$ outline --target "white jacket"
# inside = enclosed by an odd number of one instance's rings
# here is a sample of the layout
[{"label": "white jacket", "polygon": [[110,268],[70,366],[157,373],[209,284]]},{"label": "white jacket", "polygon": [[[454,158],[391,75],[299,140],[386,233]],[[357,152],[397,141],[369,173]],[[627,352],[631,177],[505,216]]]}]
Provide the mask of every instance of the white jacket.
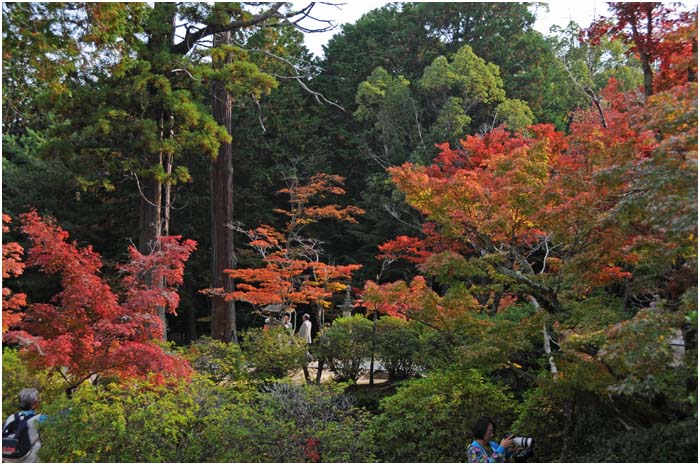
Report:
[{"label": "white jacket", "polygon": [[298,334],[299,337],[305,339],[308,345],[312,342],[311,335],[312,324],[310,320],[305,320],[300,327]]}]

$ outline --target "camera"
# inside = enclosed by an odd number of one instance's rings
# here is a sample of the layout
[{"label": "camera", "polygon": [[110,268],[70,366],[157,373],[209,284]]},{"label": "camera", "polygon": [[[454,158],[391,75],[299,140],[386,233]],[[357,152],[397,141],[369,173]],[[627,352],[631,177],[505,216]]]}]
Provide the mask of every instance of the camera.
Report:
[{"label": "camera", "polygon": [[531,448],[534,446],[534,439],[529,437],[512,437],[511,439],[514,446],[518,447]]},{"label": "camera", "polygon": [[505,434],[506,438],[512,435],[514,437],[511,437],[512,445],[520,449],[514,452],[511,457],[516,462],[526,462],[534,456],[534,438],[517,436],[510,432]]}]

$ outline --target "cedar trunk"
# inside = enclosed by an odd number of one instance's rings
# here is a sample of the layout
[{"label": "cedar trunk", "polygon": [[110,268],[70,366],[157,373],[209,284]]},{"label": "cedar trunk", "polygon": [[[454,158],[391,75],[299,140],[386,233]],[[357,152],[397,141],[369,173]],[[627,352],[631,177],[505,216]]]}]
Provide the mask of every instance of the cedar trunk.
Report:
[{"label": "cedar trunk", "polygon": [[[232,293],[234,288],[233,280],[224,273],[224,269],[232,269],[235,265],[233,231],[229,226],[233,220],[233,176],[232,149],[230,143],[221,143],[217,157],[211,162],[211,220],[212,236],[211,271],[211,288],[223,288],[225,293]],[[212,311],[211,332],[212,338],[228,342],[237,342],[235,323],[235,306],[233,301],[226,301],[221,297],[215,295],[212,299]],[[224,126],[230,135],[232,130],[231,115],[231,97],[223,82],[215,81],[212,86],[213,108],[213,116],[218,124]],[[224,32],[215,37],[215,43],[230,43],[230,32]]]},{"label": "cedar trunk", "polygon": [[[160,248],[161,228],[161,206],[162,196],[161,183],[151,177],[149,177],[144,180],[140,202],[139,215],[139,237],[138,246],[139,250],[142,254],[147,255],[155,252]],[[166,341],[167,337],[165,307],[158,307],[158,316],[162,324],[162,339]],[[151,286],[155,285],[152,277],[149,272],[145,277],[146,285]]]}]

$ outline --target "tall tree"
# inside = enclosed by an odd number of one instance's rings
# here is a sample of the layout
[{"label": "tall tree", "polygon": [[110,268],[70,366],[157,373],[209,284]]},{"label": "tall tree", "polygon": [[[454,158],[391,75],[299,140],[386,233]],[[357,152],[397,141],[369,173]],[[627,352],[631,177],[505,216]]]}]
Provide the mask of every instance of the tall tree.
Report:
[{"label": "tall tree", "polygon": [[[233,222],[233,162],[230,142],[225,142],[220,146],[218,156],[211,162],[211,239],[212,243],[211,268],[211,288],[222,288],[228,293],[234,290],[233,281],[224,274],[224,269],[234,269],[235,259],[233,231],[230,226]],[[218,296],[212,296],[212,322],[211,333],[213,338],[228,342],[232,340],[237,342],[234,301],[227,301]],[[232,96],[227,90],[225,81],[215,80],[212,85],[212,104],[214,117],[218,124],[224,127],[228,134],[232,134],[231,117]],[[219,33],[215,38],[214,46],[230,45],[230,31]],[[215,66],[224,67],[231,62],[230,53],[224,53],[223,57],[215,62]]]},{"label": "tall tree", "polygon": [[[129,175],[136,183],[141,194],[139,212],[139,248],[144,253],[157,252],[161,235],[169,231],[173,186],[191,179],[186,166],[188,157],[204,154],[214,156],[222,142],[230,142],[230,135],[211,118],[210,111],[195,98],[195,91],[205,78],[215,80],[208,57],[220,52],[221,47],[206,50],[215,34],[229,32],[245,37],[252,29],[265,25],[273,29],[298,25],[299,21],[309,16],[313,3],[293,11],[282,2],[263,6],[234,3],[200,4],[159,3],[152,4],[65,4],[47,7],[39,4],[30,8],[8,7],[3,9],[8,24],[13,26],[15,44],[40,64],[27,70],[33,79],[40,80],[42,66],[53,61],[52,48],[41,47],[53,33],[72,46],[64,48],[73,51],[50,84],[46,108],[64,120],[63,124],[51,126],[52,136],[44,149],[51,155],[73,157],[76,170],[82,172],[83,185],[88,188],[113,188],[116,180]],[[220,69],[218,77],[242,93],[249,93],[251,89],[269,87],[270,77],[260,77],[241,57],[238,66]],[[33,40],[34,30],[31,23],[54,24],[39,33],[40,41]],[[86,64],[78,66],[78,59]]]}]

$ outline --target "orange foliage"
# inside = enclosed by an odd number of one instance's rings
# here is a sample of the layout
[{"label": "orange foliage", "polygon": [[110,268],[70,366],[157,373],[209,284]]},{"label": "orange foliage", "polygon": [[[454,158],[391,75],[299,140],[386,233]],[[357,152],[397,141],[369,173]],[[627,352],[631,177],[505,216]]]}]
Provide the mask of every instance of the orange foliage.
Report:
[{"label": "orange foliage", "polygon": [[[345,179],[337,176],[320,173],[313,176],[307,184],[301,185],[295,182],[292,187],[278,191],[290,195],[290,210],[274,210],[289,217],[285,230],[281,232],[268,225],[262,225],[252,230],[237,229],[248,236],[250,246],[259,252],[265,266],[259,268],[229,269],[224,271],[236,281],[236,291],[224,294],[225,299],[246,301],[255,305],[282,304],[285,308],[304,303],[317,303],[328,306],[332,294],[345,286],[338,282],[350,280],[353,272],[361,267],[360,265],[335,265],[323,263],[319,260],[320,256],[319,241],[301,237],[299,232],[306,226],[327,218],[356,224],[354,216],[365,212],[354,206],[341,207],[331,204],[322,206],[310,205],[311,201],[325,199],[328,194],[338,195],[346,192],[340,187]],[[210,294],[217,291],[210,289],[202,292]]]},{"label": "orange foliage", "polygon": [[[567,274],[579,293],[590,292],[593,288],[632,278],[641,258],[662,244],[671,250],[697,236],[697,225],[687,219],[695,216],[694,202],[677,202],[672,199],[687,199],[690,188],[679,175],[687,172],[691,181],[697,158],[697,83],[683,83],[646,99],[638,95],[620,93],[616,81],[612,80],[602,92],[607,127],[601,127],[600,115],[594,108],[575,113],[568,136],[556,132],[551,125],[535,125],[519,135],[498,128],[484,135],[466,136],[458,149],[445,144],[432,165],[425,167],[409,163],[388,169],[391,179],[405,195],[408,203],[426,216],[425,238],[397,237],[381,246],[379,258],[392,260],[402,258],[422,265],[422,270],[429,272],[447,268],[431,258],[449,249],[465,258],[491,256],[499,257],[499,270],[545,300],[555,294],[541,282],[558,283]],[[668,236],[668,222],[674,225],[676,236]],[[542,275],[542,279],[532,280],[523,275]],[[383,306],[392,309],[390,297]],[[547,303],[556,308],[556,300]],[[655,205],[664,205],[663,212]]]},{"label": "orange foliage", "polygon": [[[13,293],[11,289],[7,287],[2,287],[2,334],[5,334],[9,328],[15,327],[21,322],[22,314],[15,312],[26,305],[26,295],[23,293]],[[22,261],[23,249],[17,242],[9,242],[2,245],[2,279],[7,280],[8,278],[21,276],[24,270],[24,264]],[[10,215],[2,214],[2,233],[9,233],[9,225],[12,221]]]}]

